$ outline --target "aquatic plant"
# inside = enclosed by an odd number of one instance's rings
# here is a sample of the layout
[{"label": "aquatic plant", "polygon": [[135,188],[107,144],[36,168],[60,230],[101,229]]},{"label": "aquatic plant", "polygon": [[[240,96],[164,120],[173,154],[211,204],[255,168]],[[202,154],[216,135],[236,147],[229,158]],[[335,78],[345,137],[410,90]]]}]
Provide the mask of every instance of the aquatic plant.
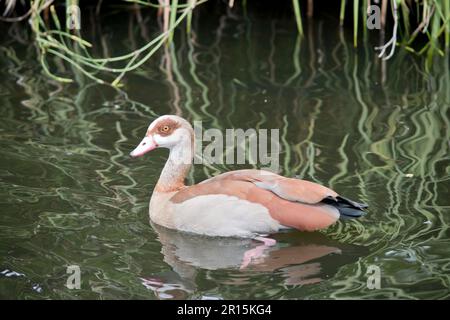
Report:
[{"label": "aquatic plant", "polygon": [[[92,45],[84,39],[78,29],[70,30],[61,20],[57,12],[58,7],[66,8],[80,4],[78,0],[55,1],[51,0],[36,0],[28,2],[29,8],[23,16],[10,17],[16,5],[16,0],[5,0],[4,20],[14,22],[29,20],[40,55],[40,59],[43,69],[47,75],[60,82],[73,82],[72,78],[57,75],[49,62],[49,57],[55,57],[92,80],[98,83],[108,83],[114,86],[120,86],[120,82],[126,73],[137,69],[152,57],[157,50],[171,42],[176,29],[183,21],[189,34],[192,30],[192,15],[195,8],[209,0],[187,0],[182,3],[178,0],[160,0],[156,3],[143,0],[122,0],[138,12],[142,8],[153,8],[162,22],[161,32],[146,44],[126,54],[112,57],[96,58],[90,52]],[[341,0],[339,14],[340,25],[351,19],[353,23],[353,41],[355,48],[360,41],[358,32],[362,29],[366,39],[367,31],[365,21],[372,5],[380,5],[380,36],[384,38],[384,33],[392,33],[390,40],[376,49],[380,51],[380,57],[386,59],[391,58],[397,45],[410,52],[420,55],[426,55],[428,59],[426,66],[428,70],[436,54],[445,55],[450,45],[450,1],[438,0],[383,0],[378,4],[369,0],[354,0],[351,4],[346,0]],[[314,16],[314,1],[310,0],[303,2],[299,0],[292,0],[292,10],[300,37],[304,38],[304,30],[302,14],[304,5],[308,19]],[[426,39],[424,46],[419,46],[417,39],[422,34]],[[106,3],[98,0],[96,10],[97,14]],[[392,31],[388,30],[389,16],[394,22]],[[229,0],[228,5],[235,8],[237,3],[233,0]],[[105,80],[105,75],[114,75],[113,80]],[[240,2],[246,12],[247,0]],[[354,13],[348,17],[349,8]],[[71,14],[66,10],[66,15]]]}]

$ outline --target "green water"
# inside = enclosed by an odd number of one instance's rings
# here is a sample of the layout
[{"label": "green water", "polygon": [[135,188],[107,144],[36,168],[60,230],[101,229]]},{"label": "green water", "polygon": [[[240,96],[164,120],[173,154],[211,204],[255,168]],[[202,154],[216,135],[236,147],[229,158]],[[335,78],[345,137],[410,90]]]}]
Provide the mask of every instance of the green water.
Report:
[{"label": "green water", "polygon": [[[74,85],[60,85],[43,74],[26,26],[3,24],[0,46],[0,148],[0,299],[131,299],[217,298],[310,299],[371,298],[392,299],[449,298],[450,272],[449,129],[450,75],[448,58],[436,58],[429,75],[423,72],[423,60],[398,49],[394,57],[385,63],[378,59],[372,49],[380,41],[375,37],[356,50],[352,46],[351,30],[340,32],[335,21],[326,22],[319,18],[306,26],[306,39],[300,42],[295,31],[295,22],[280,15],[248,13],[223,10],[194,14],[192,36],[178,32],[171,47],[162,48],[142,69],[125,76],[121,90],[91,83],[76,70],[53,61],[53,71],[76,80]],[[148,219],[148,201],[167,157],[167,150],[158,150],[140,159],[130,159],[128,154],[140,140],[149,124],[156,116],[169,113],[182,115],[191,121],[202,120],[205,128],[279,128],[282,148],[280,162],[282,175],[300,177],[327,185],[342,194],[370,204],[368,215],[357,221],[340,222],[323,232],[307,233],[291,231],[273,236],[279,243],[245,270],[239,269],[243,253],[256,245],[249,241],[233,239],[209,239],[160,229],[150,225]],[[94,45],[93,54],[100,57],[125,53],[147,42],[158,31],[139,24],[134,12],[112,13],[81,31]],[[251,165],[196,166],[188,178],[191,184],[227,170],[246,168]],[[81,271],[81,289],[66,289],[66,267],[77,264]],[[381,289],[369,289],[367,271],[376,266],[381,272]],[[155,27],[154,13],[144,17],[145,25]]]}]

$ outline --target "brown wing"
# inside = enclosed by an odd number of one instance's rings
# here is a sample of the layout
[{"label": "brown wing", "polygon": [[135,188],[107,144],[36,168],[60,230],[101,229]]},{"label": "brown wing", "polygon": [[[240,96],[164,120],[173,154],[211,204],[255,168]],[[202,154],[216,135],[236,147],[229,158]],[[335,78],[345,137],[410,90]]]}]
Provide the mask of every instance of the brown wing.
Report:
[{"label": "brown wing", "polygon": [[300,202],[308,204],[316,204],[322,201],[324,198],[331,197],[335,198],[338,194],[332,190],[319,184],[304,180],[288,178],[263,170],[238,170],[225,173],[204,181],[204,183],[208,182],[226,180],[244,181],[251,182],[258,187],[272,192],[286,200]]}]

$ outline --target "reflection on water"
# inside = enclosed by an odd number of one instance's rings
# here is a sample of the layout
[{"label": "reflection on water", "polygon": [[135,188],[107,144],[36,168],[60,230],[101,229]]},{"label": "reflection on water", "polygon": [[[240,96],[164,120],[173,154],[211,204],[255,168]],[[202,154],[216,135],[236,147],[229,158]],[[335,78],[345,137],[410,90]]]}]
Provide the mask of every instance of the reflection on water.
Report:
[{"label": "reflection on water", "polygon": [[[0,276],[0,298],[104,299],[205,298],[448,298],[450,281],[449,264],[449,140],[450,72],[448,59],[436,58],[430,74],[423,74],[422,60],[399,49],[392,60],[381,62],[371,49],[378,39],[357,50],[352,48],[351,35],[339,31],[333,23],[318,19],[306,26],[306,41],[299,41],[292,21],[270,13],[210,10],[200,9],[193,17],[193,33],[189,36],[180,30],[171,45],[162,50],[142,69],[126,76],[122,89],[91,84],[83,75],[55,59],[53,67],[61,74],[76,79],[77,85],[63,86],[44,76],[25,28],[17,25],[3,25],[0,43],[0,65],[4,72],[0,82],[0,200],[0,271],[9,270],[22,276]],[[320,233],[306,234],[291,231],[277,236],[278,245],[244,271],[239,269],[242,252],[255,244],[220,240],[205,240],[177,234],[166,236],[148,224],[148,200],[168,153],[159,150],[144,159],[132,160],[127,156],[157,114],[179,113],[191,121],[202,120],[204,128],[280,128],[282,175],[303,177],[330,186],[343,194],[370,204],[369,213],[363,219],[338,224]],[[106,15],[84,31],[88,40],[95,44],[92,54],[109,56],[136,48],[146,41],[146,35],[158,30],[143,30],[134,12]],[[189,177],[189,182],[198,182],[217,173],[244,166],[196,166]],[[81,270],[81,290],[70,290],[65,287],[67,265],[79,265]],[[366,270],[372,265],[379,266],[382,273],[381,290],[368,290]],[[221,260],[214,247],[220,246]],[[128,23],[125,29],[116,21]]]},{"label": "reflection on water", "polygon": [[[353,245],[346,245],[333,241],[318,233],[291,233],[278,234],[274,238],[279,241],[276,245],[265,250],[263,255],[249,264],[245,269],[241,267],[245,252],[259,245],[250,239],[215,238],[193,235],[174,231],[152,224],[162,245],[163,260],[175,271],[149,277],[141,278],[143,285],[154,292],[157,297],[163,299],[186,298],[197,290],[196,278],[199,272],[206,270],[214,271],[227,269],[232,276],[227,279],[223,279],[223,283],[230,286],[244,286],[249,282],[250,276],[257,274],[275,276],[280,279],[280,284],[286,286],[300,286],[318,283],[332,276],[342,265],[354,262],[359,254],[367,253],[365,248]],[[322,259],[327,265],[326,271],[322,265]],[[242,297],[246,298],[246,293],[242,292]]]}]

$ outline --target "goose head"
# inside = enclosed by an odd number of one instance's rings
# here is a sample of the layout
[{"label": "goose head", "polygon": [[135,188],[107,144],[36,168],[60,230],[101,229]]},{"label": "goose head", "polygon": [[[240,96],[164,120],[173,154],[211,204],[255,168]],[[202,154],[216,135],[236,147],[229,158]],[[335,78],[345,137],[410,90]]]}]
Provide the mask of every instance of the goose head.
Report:
[{"label": "goose head", "polygon": [[129,155],[133,157],[139,157],[152,150],[158,148],[167,148],[171,150],[178,146],[182,146],[187,151],[191,151],[193,143],[194,133],[193,129],[189,122],[179,116],[171,115],[164,115],[154,120],[149,126],[145,136],[139,144]]}]

